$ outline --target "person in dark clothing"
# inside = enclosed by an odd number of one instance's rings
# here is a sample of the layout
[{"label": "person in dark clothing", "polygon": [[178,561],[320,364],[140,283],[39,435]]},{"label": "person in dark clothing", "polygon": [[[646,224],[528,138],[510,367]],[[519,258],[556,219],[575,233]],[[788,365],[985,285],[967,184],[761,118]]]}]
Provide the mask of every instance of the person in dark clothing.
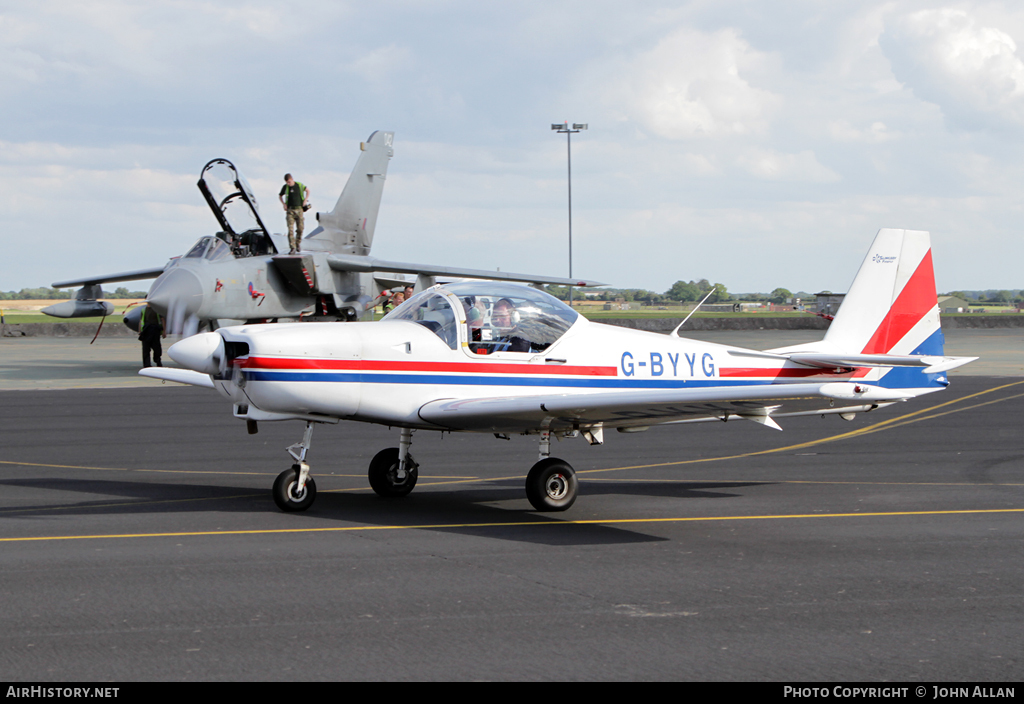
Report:
[{"label": "person in dark clothing", "polygon": [[151,367],[150,357],[152,352],[152,359],[157,367],[162,367],[162,354],[161,337],[167,337],[160,316],[152,307],[147,306],[143,311],[140,329],[139,339],[142,343],[142,353],[143,367]]},{"label": "person in dark clothing", "polygon": [[491,318],[491,323],[496,332],[495,343],[492,351],[530,352],[530,342],[519,334],[518,326],[520,321],[519,314],[513,302],[507,298],[502,298],[493,307]]}]

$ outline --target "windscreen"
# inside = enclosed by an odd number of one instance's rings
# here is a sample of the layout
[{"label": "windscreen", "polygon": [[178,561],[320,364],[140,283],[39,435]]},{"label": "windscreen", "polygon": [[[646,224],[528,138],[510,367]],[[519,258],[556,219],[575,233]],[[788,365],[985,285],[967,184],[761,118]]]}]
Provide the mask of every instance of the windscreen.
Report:
[{"label": "windscreen", "polygon": [[545,351],[565,333],[578,318],[578,314],[553,296],[533,288],[494,282],[466,282],[443,287],[460,298],[464,311],[470,352],[481,355],[499,352],[518,352],[533,353]]}]

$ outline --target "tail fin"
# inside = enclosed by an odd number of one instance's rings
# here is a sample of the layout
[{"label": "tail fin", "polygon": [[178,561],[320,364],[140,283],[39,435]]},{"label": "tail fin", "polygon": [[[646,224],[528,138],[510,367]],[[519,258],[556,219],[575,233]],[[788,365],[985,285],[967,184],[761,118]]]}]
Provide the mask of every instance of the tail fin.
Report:
[{"label": "tail fin", "polygon": [[880,229],[824,339],[837,349],[851,354],[942,355],[944,344],[940,323],[929,233],[925,231]]},{"label": "tail fin", "polygon": [[393,154],[393,132],[376,131],[360,145],[361,153],[345,186],[333,210],[328,213],[317,212],[318,227],[308,235],[307,240],[318,241],[330,252],[366,255],[370,252],[389,161]]}]

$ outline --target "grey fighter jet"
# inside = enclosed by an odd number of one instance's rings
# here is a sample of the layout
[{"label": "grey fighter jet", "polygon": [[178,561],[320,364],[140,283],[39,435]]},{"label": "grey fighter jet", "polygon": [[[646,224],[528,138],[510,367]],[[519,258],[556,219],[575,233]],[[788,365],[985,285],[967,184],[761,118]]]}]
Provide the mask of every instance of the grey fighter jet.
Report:
[{"label": "grey fighter jet", "polygon": [[[87,317],[111,314],[113,305],[99,300],[102,284],[155,278],[146,302],[166,318],[170,332],[186,334],[243,322],[312,321],[348,321],[361,319],[383,290],[405,284],[420,290],[434,284],[436,277],[486,279],[575,286],[602,285],[591,281],[389,261],[372,258],[370,252],[389,161],[393,154],[393,132],[376,131],[360,147],[360,156],[333,210],[316,213],[317,226],[303,238],[300,252],[288,255],[287,236],[268,232],[250,187],[231,162],[217,158],[206,165],[197,184],[221,228],[216,234],[200,238],[185,255],[173,258],[162,267],[53,283],[54,288],[80,287],[74,299],[43,309],[47,315],[64,318]],[[137,331],[141,307],[126,314],[124,323]],[[415,282],[395,275],[415,274]]]}]

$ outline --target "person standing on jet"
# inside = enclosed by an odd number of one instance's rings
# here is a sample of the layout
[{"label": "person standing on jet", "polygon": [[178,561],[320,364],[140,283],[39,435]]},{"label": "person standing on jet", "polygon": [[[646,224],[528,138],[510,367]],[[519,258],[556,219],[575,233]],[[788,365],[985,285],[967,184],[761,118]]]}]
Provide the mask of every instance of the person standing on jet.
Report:
[{"label": "person standing on jet", "polygon": [[167,337],[159,314],[153,308],[147,305],[143,310],[139,328],[140,332],[138,339],[142,342],[142,351],[143,367],[151,367],[150,357],[152,352],[152,359],[157,367],[162,367],[162,356],[161,337]]},{"label": "person standing on jet", "polygon": [[278,195],[286,214],[290,251],[290,255],[300,251],[300,243],[304,228],[304,212],[308,207],[310,191],[305,185],[294,180],[291,174],[284,175],[285,184]]}]

